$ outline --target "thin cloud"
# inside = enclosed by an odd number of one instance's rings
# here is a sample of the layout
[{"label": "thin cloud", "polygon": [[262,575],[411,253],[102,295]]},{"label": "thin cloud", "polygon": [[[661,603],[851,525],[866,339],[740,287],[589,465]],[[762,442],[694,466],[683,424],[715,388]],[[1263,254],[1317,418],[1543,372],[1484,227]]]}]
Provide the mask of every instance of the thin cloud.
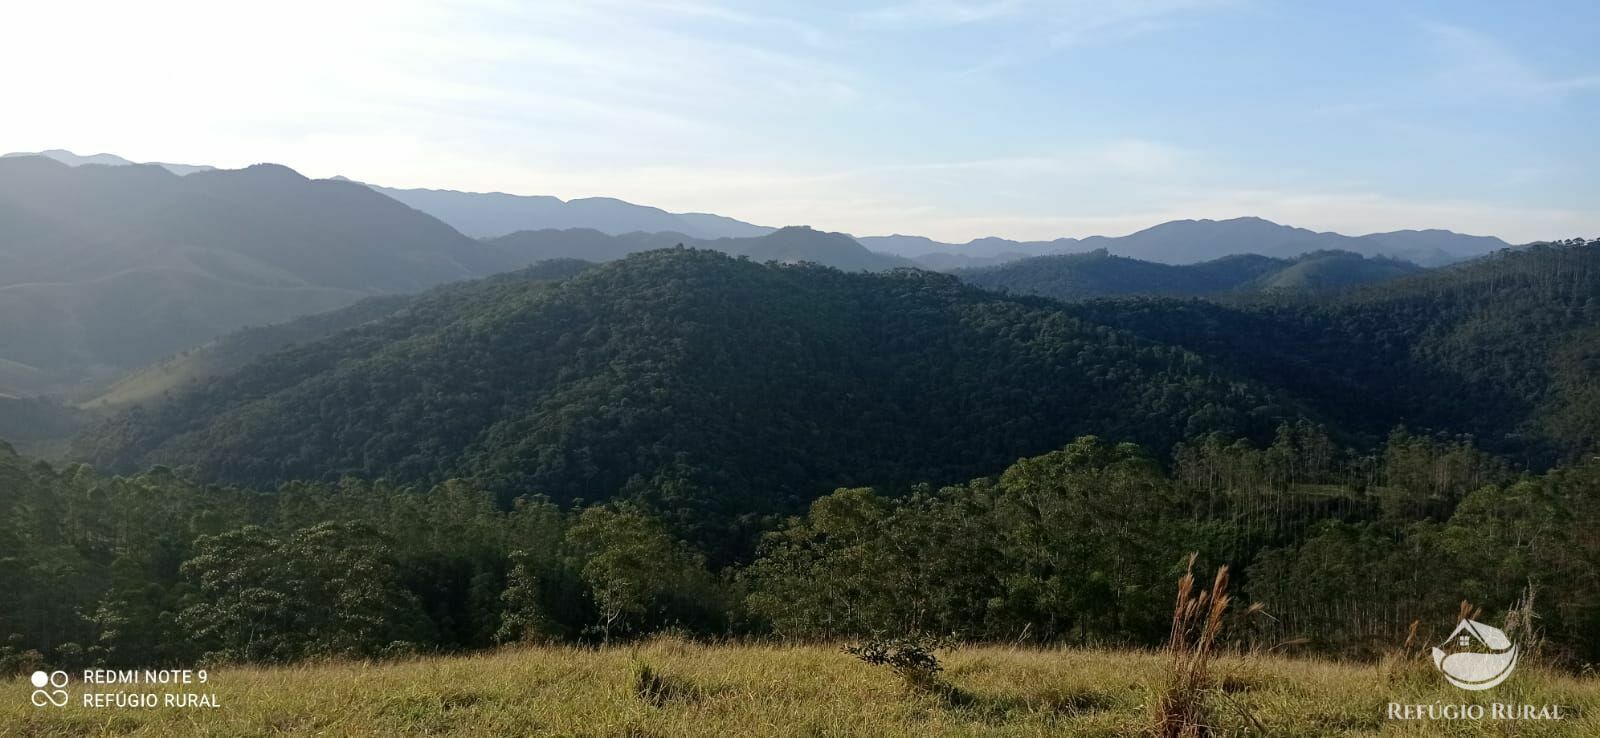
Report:
[{"label": "thin cloud", "polygon": [[1185,14],[1230,6],[1236,4],[1231,0],[1126,0],[1118,2],[1103,2],[1069,3],[1060,5],[1050,19],[1051,28],[1050,43],[1053,47],[1064,48],[1089,43],[1103,43],[1121,41],[1165,28],[1173,17]]},{"label": "thin cloud", "polygon": [[870,23],[882,25],[945,26],[959,25],[994,20],[1015,15],[1025,7],[1023,0],[912,0],[902,3],[878,8],[856,14],[857,19]]},{"label": "thin cloud", "polygon": [[1211,11],[1238,5],[1240,0],[1105,0],[1100,2],[1084,1],[1052,3],[1032,8],[1028,14],[1032,43],[1013,45],[997,50],[965,69],[963,74],[974,75],[1034,62],[1067,49],[1083,46],[1113,44],[1168,29],[1179,17],[1205,11]]},{"label": "thin cloud", "polygon": [[1526,61],[1489,35],[1460,26],[1443,23],[1429,23],[1424,26],[1444,64],[1436,80],[1450,93],[1466,99],[1498,98],[1528,101],[1552,101],[1574,93],[1600,88],[1600,74],[1586,74],[1569,77],[1552,76]]}]

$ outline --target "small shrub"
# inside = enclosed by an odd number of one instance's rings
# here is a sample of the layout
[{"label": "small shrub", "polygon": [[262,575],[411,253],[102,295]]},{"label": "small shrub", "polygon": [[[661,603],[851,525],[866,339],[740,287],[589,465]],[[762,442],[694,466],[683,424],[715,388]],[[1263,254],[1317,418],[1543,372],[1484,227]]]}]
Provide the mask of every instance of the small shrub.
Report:
[{"label": "small shrub", "polygon": [[0,677],[27,674],[42,668],[46,662],[43,654],[36,650],[22,648],[23,638],[20,634],[13,634],[7,639],[6,644],[0,647]]},{"label": "small shrub", "polygon": [[945,645],[943,639],[912,635],[886,639],[875,638],[859,645],[845,646],[844,651],[871,665],[889,667],[901,678],[907,689],[914,693],[949,695],[955,690],[942,679],[943,666],[933,651]]}]

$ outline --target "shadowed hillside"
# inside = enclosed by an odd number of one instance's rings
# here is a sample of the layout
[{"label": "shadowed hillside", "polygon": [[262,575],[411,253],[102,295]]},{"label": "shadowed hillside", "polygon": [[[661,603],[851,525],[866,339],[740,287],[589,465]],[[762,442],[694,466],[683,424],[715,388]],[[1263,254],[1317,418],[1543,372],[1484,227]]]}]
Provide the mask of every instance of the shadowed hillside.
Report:
[{"label": "shadowed hillside", "polygon": [[1096,301],[1070,307],[1071,314],[1195,351],[1217,363],[1309,401],[1350,428],[1379,433],[1400,422],[1417,429],[1470,434],[1485,446],[1517,455],[1521,461],[1549,463],[1555,456],[1578,452],[1600,441],[1599,394],[1600,296],[1600,242],[1573,241],[1504,252],[1467,263],[1320,297],[1285,295],[1238,305],[1160,299]]},{"label": "shadowed hillside", "polygon": [[1271,391],[1235,382],[1187,355],[1066,317],[1055,310],[964,287],[951,277],[909,271],[874,277],[815,267],[767,267],[706,251],[666,250],[636,255],[553,286],[508,276],[443,291],[412,304],[405,314],[273,356],[153,407],[124,414],[81,440],[81,454],[108,468],[130,469],[153,463],[191,463],[209,478],[254,483],[355,474],[424,482],[469,475],[508,496],[536,491],[561,499],[601,500],[621,494],[653,496],[689,518],[786,511],[840,485],[963,479],[1088,431],[1165,447],[1190,434],[1214,430],[1260,435],[1283,411]]},{"label": "shadowed hillside", "polygon": [[850,271],[882,271],[916,266],[911,260],[870,251],[848,235],[824,232],[801,226],[789,226],[759,236],[709,239],[696,238],[675,232],[634,232],[613,236],[591,229],[523,231],[486,241],[513,260],[529,263],[549,259],[568,258],[599,262],[619,259],[638,252],[681,245],[718,251],[760,262],[800,263],[808,262]]},{"label": "shadowed hillside", "polygon": [[0,359],[37,369],[37,376],[8,389],[32,393],[108,377],[248,325],[264,324],[347,305],[366,295],[416,291],[442,282],[493,273],[508,266],[499,254],[430,217],[353,183],[309,180],[279,165],[263,165],[235,171],[200,171],[182,177],[157,166],[68,166],[43,157],[0,157],[0,279]]}]

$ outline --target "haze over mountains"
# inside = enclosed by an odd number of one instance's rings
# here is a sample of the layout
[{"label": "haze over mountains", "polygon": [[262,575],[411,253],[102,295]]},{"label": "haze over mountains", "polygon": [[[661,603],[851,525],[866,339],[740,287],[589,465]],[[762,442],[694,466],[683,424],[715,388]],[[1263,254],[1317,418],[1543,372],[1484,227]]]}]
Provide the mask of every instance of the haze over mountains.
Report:
[{"label": "haze over mountains", "polygon": [[0,391],[49,389],[106,378],[244,326],[268,323],[346,305],[368,295],[420,290],[439,283],[492,273],[508,267],[490,247],[461,235],[444,223],[356,184],[310,180],[276,164],[178,175],[158,166],[67,166],[43,157],[0,158],[0,326]]},{"label": "haze over mountains", "polygon": [[565,201],[551,196],[529,196],[500,193],[477,193],[428,189],[399,189],[370,185],[375,190],[419,210],[432,214],[469,236],[480,238],[496,237],[522,230],[592,229],[610,235],[621,235],[636,232],[674,232],[700,239],[760,236],[775,230],[716,215],[700,213],[672,213],[656,208],[605,197],[584,198]]},{"label": "haze over mountains", "polygon": [[1223,220],[1183,220],[1167,222],[1121,237],[1094,236],[1081,239],[1065,238],[1048,241],[1021,242],[998,238],[976,239],[965,244],[943,243],[916,236],[859,237],[869,249],[906,256],[941,255],[952,257],[941,263],[946,268],[985,266],[1029,256],[1086,252],[1103,249],[1111,254],[1167,264],[1191,264],[1239,254],[1252,254],[1289,259],[1313,251],[1345,251],[1368,256],[1380,256],[1405,260],[1424,266],[1438,266],[1484,255],[1511,245],[1495,237],[1469,236],[1441,230],[1399,231],[1354,237],[1281,225],[1254,216]]},{"label": "haze over mountains", "polygon": [[[1006,616],[1009,643],[1051,618],[1134,560],[1146,576],[1115,591],[1152,593],[1186,550],[1243,563],[1254,588],[1298,592],[1325,578],[1328,563],[1363,572],[1369,548],[1403,571],[1423,550],[1486,537],[1438,529],[1440,519],[1499,528],[1545,502],[1527,474],[1504,492],[1486,483],[1592,456],[1600,435],[1600,242],[1537,244],[1438,268],[1335,249],[1282,257],[1243,253],[1185,265],[1137,259],[1101,249],[939,274],[845,236],[796,226],[731,238],[584,229],[524,230],[481,240],[358,182],[308,179],[277,165],[178,174],[155,165],[66,165],[42,156],[0,158],[0,472],[23,484],[5,536],[27,620],[78,623],[74,642],[104,643],[104,625],[140,622],[171,644],[207,637],[172,612],[232,612],[270,586],[297,592],[304,580],[271,574],[288,555],[296,571],[377,571],[338,557],[376,540],[411,551],[384,595],[443,624],[407,643],[488,646],[518,596],[533,616],[567,611],[574,637],[604,620],[587,573],[601,556],[643,561],[669,550],[698,572],[693,579],[643,574],[708,603],[707,635],[812,601],[820,633],[833,633],[837,580],[863,592],[919,570],[918,579],[882,596],[891,626],[923,620],[916,593],[934,592],[971,625]],[[1263,250],[1291,250],[1318,234],[1251,220],[1173,223],[1115,241],[1130,249],[1192,242],[1219,250],[1229,234],[1260,233]],[[107,556],[104,530],[129,531],[149,549],[135,558]],[[203,564],[239,585],[239,596],[195,587],[188,573]],[[1578,538],[1595,527],[1570,504],[1548,515]],[[1032,549],[1043,530],[1060,540],[1026,566],[1000,551]],[[54,397],[10,397],[15,386],[81,390],[69,405]],[[87,465],[52,468],[16,458],[13,447]],[[40,625],[32,642],[67,654],[66,636]],[[1590,562],[1568,558],[1551,581],[1580,581]],[[283,619],[246,612],[238,642],[255,644],[257,623]],[[851,529],[898,558],[861,557]],[[130,663],[148,663],[157,638],[118,653]],[[277,534],[236,512],[285,515]],[[739,609],[751,581],[772,609]],[[1354,548],[1334,548],[1350,525],[1369,525]],[[559,581],[557,608],[525,593]],[[526,558],[525,541],[546,541],[549,565]],[[1094,605],[1076,604],[1082,622],[1115,622]],[[328,502],[362,514],[345,533]],[[641,522],[606,542],[618,514]],[[501,534],[455,524],[506,520]],[[1535,576],[1518,570],[1502,601]],[[635,546],[640,529],[670,548]]]},{"label": "haze over mountains", "polygon": [[760,236],[710,239],[697,238],[676,232],[652,233],[636,232],[612,236],[590,229],[521,231],[485,241],[513,259],[528,263],[549,259],[571,258],[600,262],[622,258],[633,253],[678,245],[710,249],[760,262],[774,261],[787,263],[810,262],[850,271],[882,271],[920,266],[912,260],[871,251],[846,234],[821,232],[804,226],[788,226]]},{"label": "haze over mountains", "polygon": [[[855,236],[869,250],[918,260],[922,267],[940,270],[989,265],[1028,256],[1085,252],[1103,248],[1112,254],[1162,263],[1188,264],[1244,253],[1286,258],[1324,249],[1403,259],[1424,266],[1436,266],[1486,254],[1510,245],[1498,238],[1464,235],[1442,230],[1411,230],[1355,236],[1290,227],[1251,217],[1222,220],[1182,220],[1161,224],[1124,236],[1096,236],[1045,241],[1018,241],[994,237],[978,238],[963,244],[941,242],[917,235]],[[777,229],[707,213],[676,213],[605,197],[564,200],[553,197],[427,189],[402,189],[368,185],[377,191],[442,220],[464,234],[477,238],[497,237],[524,230],[591,229],[609,235],[672,232],[703,240],[756,237]],[[126,164],[128,160],[108,154],[82,157],[58,149],[38,153],[74,166],[85,163]],[[172,170],[201,168],[184,165],[161,164]]]},{"label": "haze over mountains", "polygon": [[[1232,268],[1254,263],[1263,273],[1242,273],[1222,290],[1243,289],[1270,271],[1281,274],[1275,288],[1304,288],[1387,279],[1407,270],[1349,259],[1290,264],[1300,253],[1331,248],[1368,256],[1404,254],[1424,265],[1456,260],[1504,246],[1502,241],[1438,231],[1401,232],[1355,238],[1288,227],[1253,218],[1168,223],[1127,236],[1024,243],[990,238],[958,246],[909,237],[859,238],[800,227],[772,229],[710,214],[674,213],[606,198],[576,200],[427,190],[397,190],[342,180],[312,180],[280,165],[262,164],[235,171],[180,164],[139,165],[112,154],[82,156],[54,149],[35,156],[0,156],[0,394],[33,395],[101,386],[153,362],[248,326],[259,326],[342,307],[371,296],[414,293],[439,284],[496,274],[548,259],[614,260],[642,251],[679,245],[712,249],[758,261],[811,262],[851,271],[882,271],[910,267],[940,270],[1014,260],[1050,251],[1093,252],[1119,260],[1022,261],[1012,270],[960,272],[973,283],[1065,298],[1125,294],[1195,295],[1218,291],[1198,276],[1218,265],[1175,271],[1159,267],[1239,254],[1256,254],[1281,261],[1233,261]],[[1093,264],[1120,267],[1104,273],[1081,268]],[[928,248],[954,251],[906,257]],[[1066,280],[1053,288],[1043,283],[1052,276]]]},{"label": "haze over mountains", "polygon": [[1172,265],[1112,255],[1102,249],[1091,252],[1027,258],[989,267],[954,270],[954,274],[970,284],[1020,294],[1031,294],[1066,300],[1135,295],[1172,297],[1235,295],[1269,292],[1327,290],[1383,281],[1425,271],[1411,262],[1340,251],[1316,251],[1289,260],[1252,254],[1228,256],[1196,264]]},{"label": "haze over mountains", "polygon": [[[0,157],[0,392],[14,394],[54,392],[113,379],[125,372],[247,326],[262,325],[345,306],[368,296],[417,292],[433,285],[508,271],[545,259],[584,253],[545,253],[519,236],[503,244],[469,238],[443,222],[356,182],[308,179],[283,166],[264,164],[240,170],[199,170],[181,176],[160,165],[66,165],[48,156]],[[705,243],[760,260],[813,261],[847,269],[885,269],[910,263],[873,254],[846,236],[785,228],[766,236]],[[584,243],[586,237],[620,240],[620,245],[591,244],[596,261],[645,248],[702,242],[682,235],[611,237],[591,232],[556,235],[558,243]]]},{"label": "haze over mountains", "polygon": [[1577,452],[1600,438],[1594,355],[1600,244],[1545,246],[1369,286],[1347,294],[1239,305],[1171,298],[1064,303],[998,295],[928,271],[852,274],[809,266],[761,265],[709,251],[670,249],[638,254],[555,281],[534,272],[445,287],[386,318],[250,362],[233,372],[184,387],[165,402],[123,414],[81,439],[77,453],[105,468],[132,470],[154,463],[192,463],[209,478],[255,485],[355,474],[426,483],[466,476],[508,498],[532,490],[588,500],[696,489],[707,497],[655,501],[664,509],[783,511],[839,486],[959,477],[1088,431],[1166,451],[1171,444],[1215,431],[1264,441],[1278,422],[1299,418],[1325,423],[1341,438],[1374,440],[1401,424],[1420,431],[1473,435],[1484,447],[1534,458]]},{"label": "haze over mountains", "polygon": [[[0,158],[11,157],[40,156],[56,160],[69,166],[78,166],[88,164],[111,166],[125,166],[139,163],[114,154],[104,153],[88,155],[79,155],[63,149],[53,149],[37,152],[16,152],[0,154]],[[208,165],[195,165],[158,162],[142,162],[147,164],[161,167],[180,176],[196,172],[212,170],[216,168]]]}]

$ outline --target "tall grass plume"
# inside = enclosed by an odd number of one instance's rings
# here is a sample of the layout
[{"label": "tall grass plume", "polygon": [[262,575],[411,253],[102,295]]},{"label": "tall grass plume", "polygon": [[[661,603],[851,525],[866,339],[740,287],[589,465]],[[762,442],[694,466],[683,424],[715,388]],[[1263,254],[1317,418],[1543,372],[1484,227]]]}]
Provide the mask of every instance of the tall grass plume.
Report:
[{"label": "tall grass plume", "polygon": [[[1219,568],[1209,590],[1197,587],[1194,572],[1197,555],[1191,554],[1184,574],[1179,580],[1166,651],[1170,666],[1166,682],[1158,700],[1154,734],[1160,738],[1197,738],[1215,733],[1207,708],[1207,696],[1220,686],[1211,670],[1232,598],[1228,595],[1229,573],[1226,565]],[[1262,606],[1258,603],[1246,608],[1245,616],[1260,612]],[[1247,721],[1255,722],[1254,718],[1245,713]]]}]

